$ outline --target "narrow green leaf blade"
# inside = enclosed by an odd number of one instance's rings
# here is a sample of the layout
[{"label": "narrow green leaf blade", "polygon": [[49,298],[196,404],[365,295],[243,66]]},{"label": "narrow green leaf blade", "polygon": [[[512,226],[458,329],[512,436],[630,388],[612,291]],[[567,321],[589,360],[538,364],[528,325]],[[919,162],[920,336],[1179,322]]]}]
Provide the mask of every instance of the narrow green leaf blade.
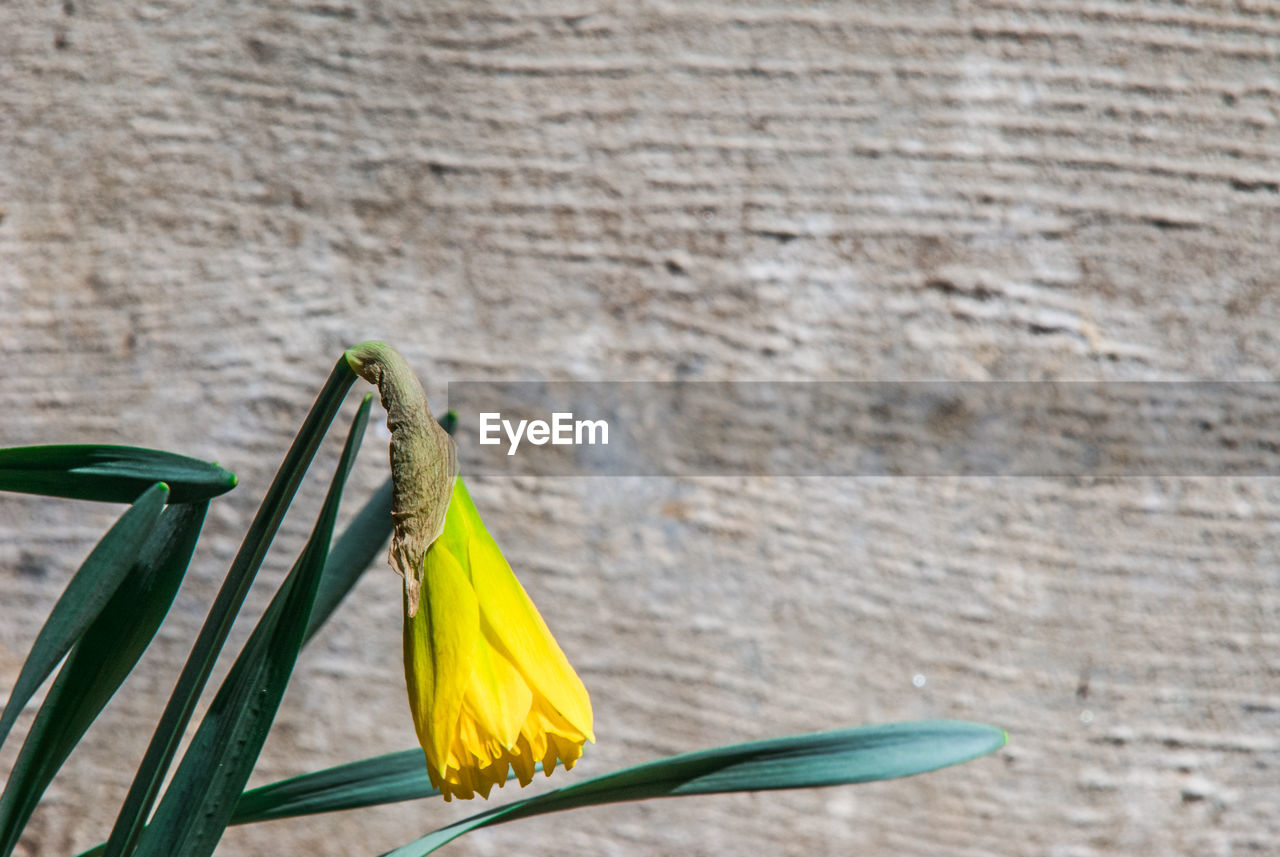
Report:
[{"label": "narrow green leaf blade", "polygon": [[236,616],[287,509],[319,445],[356,376],[343,357],[338,360],[311,409],[264,498],[184,666],[113,827],[105,852],[111,857],[121,857],[132,852],[184,732]]},{"label": "narrow green leaf blade", "polygon": [[[440,792],[432,786],[426,770],[424,755],[421,748],[384,755],[317,771],[269,784],[247,791],[241,796],[230,823],[234,825],[381,805],[437,796]],[[535,771],[542,768],[540,762],[535,765]]]},{"label": "narrow green leaf blade", "polygon": [[0,800],[0,855],[9,856],[40,797],[73,748],[140,658],[168,611],[188,567],[207,510],[208,503],[169,505],[130,564],[129,572],[71,652],[53,684],[19,754]]},{"label": "narrow green leaf blade", "polygon": [[371,396],[366,396],[353,424],[318,521],[303,552],[250,637],[208,710],[151,821],[140,837],[136,857],[205,857],[212,854],[228,823],[274,719],[297,658],[328,553],[340,498],[368,419]]},{"label": "narrow green leaf blade", "polygon": [[392,484],[388,478],[375,492],[357,514],[334,545],[329,555],[306,633],[307,642],[327,620],[380,553],[384,551],[393,529],[392,511]]},{"label": "narrow green leaf blade", "polygon": [[0,449],[0,490],[86,500],[131,503],[152,484],[164,481],[170,488],[169,502],[180,503],[202,501],[227,492],[237,484],[235,475],[215,464],[165,451],[116,445],[45,445]]},{"label": "narrow green leaf blade", "polygon": [[440,417],[438,421],[442,428],[450,435],[454,435],[456,432],[459,416],[458,412],[454,409],[449,409]]},{"label": "narrow green leaf blade", "polygon": [[240,798],[230,823],[241,824],[405,801],[440,794],[431,784],[426,769],[423,750],[415,749],[375,757],[306,774],[246,791]]},{"label": "narrow green leaf blade", "polygon": [[712,749],[640,765],[481,813],[440,829],[387,854],[383,857],[423,857],[468,831],[499,823],[562,810],[622,801],[736,791],[753,791],[812,787],[865,782],[909,776],[964,762],[997,750],[1007,742],[1007,733],[990,726],[958,721],[934,721],[928,722],[883,724],[829,732],[807,734]]},{"label": "narrow green leaf blade", "polygon": [[22,708],[107,604],[130,569],[136,556],[159,518],[169,493],[167,486],[157,483],[148,488],[101,539],[67,585],[38,635],[20,672],[0,720],[0,745],[4,742]]}]

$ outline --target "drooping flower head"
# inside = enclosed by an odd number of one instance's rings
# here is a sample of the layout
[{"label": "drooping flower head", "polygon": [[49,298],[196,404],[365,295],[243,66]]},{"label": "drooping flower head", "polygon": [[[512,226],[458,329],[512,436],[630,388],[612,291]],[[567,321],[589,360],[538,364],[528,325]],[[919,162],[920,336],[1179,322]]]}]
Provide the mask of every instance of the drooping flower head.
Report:
[{"label": "drooping flower head", "polygon": [[511,768],[523,786],[531,781],[537,761],[549,777],[558,760],[568,770],[582,754],[584,741],[594,741],[590,700],[583,685],[479,517],[460,478],[455,484],[442,535],[428,549],[424,564],[422,607],[412,619],[405,610],[404,661],[412,712],[433,785],[447,797],[471,798],[477,792],[487,797],[493,784],[503,785]]},{"label": "drooping flower head", "polygon": [[393,492],[392,511],[394,530],[389,562],[404,578],[404,662],[410,706],[432,784],[448,799],[487,796],[494,784],[503,785],[512,769],[523,786],[530,782],[539,761],[548,777],[558,762],[571,769],[587,740],[594,741],[590,700],[582,683],[483,524],[458,474],[453,441],[431,417],[422,387],[401,356],[383,342],[365,342],[346,351],[347,362],[356,373],[377,386],[388,415]]}]

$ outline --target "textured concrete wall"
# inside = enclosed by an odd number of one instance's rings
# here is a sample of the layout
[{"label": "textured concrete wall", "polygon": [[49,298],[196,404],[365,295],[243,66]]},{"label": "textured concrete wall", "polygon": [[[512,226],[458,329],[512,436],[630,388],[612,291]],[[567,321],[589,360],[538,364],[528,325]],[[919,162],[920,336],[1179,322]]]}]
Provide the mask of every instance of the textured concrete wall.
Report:
[{"label": "textured concrete wall", "polygon": [[[92,440],[157,446],[217,460],[238,473],[241,486],[214,506],[195,566],[155,647],[57,779],[19,851],[29,855],[67,855],[102,838],[223,571],[307,406],[344,345],[377,335],[399,345],[439,401],[449,379],[1273,379],[1279,359],[1280,9],[1264,2],[723,3],[239,2],[18,2],[0,6],[0,444]],[[870,721],[948,716],[994,722],[1012,731],[1013,744],[994,758],[914,780],[810,792],[693,799],[583,811],[487,831],[451,846],[454,854],[520,851],[551,854],[1238,855],[1280,853],[1280,484],[1274,479],[491,479],[474,483],[473,496],[594,695],[599,740],[578,768],[583,775],[711,744]],[[397,579],[373,572],[302,660],[254,782],[413,745],[399,669]],[[0,691],[7,694],[26,650],[67,578],[118,509],[0,496]],[[422,802],[232,831],[220,854],[374,854],[479,807]],[[303,540],[324,487],[307,483],[248,606],[259,611]],[[350,495],[357,498],[382,479],[385,436],[371,431]]]}]

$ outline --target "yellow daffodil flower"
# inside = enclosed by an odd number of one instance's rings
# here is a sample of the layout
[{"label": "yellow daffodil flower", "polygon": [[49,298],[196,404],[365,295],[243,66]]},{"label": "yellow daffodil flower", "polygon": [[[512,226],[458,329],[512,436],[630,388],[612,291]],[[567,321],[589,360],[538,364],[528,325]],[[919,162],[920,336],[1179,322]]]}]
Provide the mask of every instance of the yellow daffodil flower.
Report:
[{"label": "yellow daffodil flower", "polygon": [[388,561],[404,578],[404,663],[411,711],[432,784],[448,799],[488,795],[494,783],[503,786],[512,768],[523,786],[530,782],[539,761],[548,777],[558,763],[572,769],[587,740],[594,741],[588,693],[480,519],[458,474],[454,443],[431,416],[421,384],[400,354],[383,342],[368,341],[348,349],[344,357],[353,372],[378,387],[391,433],[392,511],[394,530]]},{"label": "yellow daffodil flower", "polygon": [[472,798],[477,791],[487,798],[493,784],[503,785],[512,767],[522,786],[531,782],[538,761],[548,777],[558,761],[570,770],[582,753],[584,741],[593,740],[591,703],[583,685],[482,522],[460,478],[455,482],[442,533],[427,551],[424,562],[421,608],[411,617],[406,603],[404,633],[404,662],[414,723],[426,756],[430,781],[446,797]]}]

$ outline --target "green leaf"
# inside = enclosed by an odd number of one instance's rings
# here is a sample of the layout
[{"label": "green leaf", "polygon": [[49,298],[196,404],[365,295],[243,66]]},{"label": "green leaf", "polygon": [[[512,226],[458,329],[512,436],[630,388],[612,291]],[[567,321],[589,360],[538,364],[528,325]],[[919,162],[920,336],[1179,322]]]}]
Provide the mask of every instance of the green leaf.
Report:
[{"label": "green leaf", "polygon": [[[313,772],[262,786],[246,792],[241,796],[230,823],[235,825],[394,803],[437,796],[441,793],[430,784],[422,749],[414,749],[384,755]],[[541,771],[541,762],[534,768]]]},{"label": "green leaf", "polygon": [[918,774],[977,758],[1004,746],[1008,734],[991,726],[957,721],[885,724],[787,737],[718,748],[640,765],[487,811],[439,829],[418,840],[387,853],[384,857],[422,857],[470,830],[521,818],[585,806],[659,797],[826,786],[883,780]]},{"label": "green leaf", "polygon": [[334,545],[327,561],[306,634],[307,642],[332,614],[358,580],[385,548],[393,530],[392,509],[392,485],[389,478],[363,506]]},{"label": "green leaf", "polygon": [[236,486],[236,475],[214,464],[164,451],[115,445],[47,445],[0,449],[0,490],[97,501],[131,503],[155,482],[165,482],[170,488],[169,503],[181,503],[202,501],[224,493]]},{"label": "green leaf", "polygon": [[[71,652],[42,705],[16,761],[0,801],[0,855],[9,856],[40,797],[73,748],[140,658],[168,611],[189,564],[209,503],[169,505],[129,566],[128,573]],[[154,503],[163,504],[163,491],[143,495]]]},{"label": "green leaf", "polygon": [[0,720],[0,745],[4,742],[22,708],[103,609],[128,573],[135,559],[159,518],[169,493],[168,486],[154,483],[102,538],[67,585],[38,635],[20,672]]},{"label": "green leaf", "polygon": [[450,435],[454,435],[456,432],[459,416],[458,412],[454,409],[450,409],[442,415],[438,421],[442,428]]},{"label": "green leaf", "polygon": [[[830,785],[903,776],[958,762],[1002,747],[1005,734],[990,727],[954,722],[896,724],[800,736],[712,750],[649,763],[575,785],[556,794],[578,789],[599,795],[606,789],[631,788],[636,792],[610,798],[620,800],[686,794]],[[413,749],[362,760],[294,777],[247,791],[242,796],[231,821],[232,825],[393,803],[439,795],[427,776],[422,750]],[[661,790],[692,773],[696,779],[670,791]],[[761,785],[762,776],[773,776],[772,785]],[[878,763],[872,751],[878,747],[882,757]]]},{"label": "green leaf", "polygon": [[326,431],[355,378],[344,357],[339,359],[312,407],[265,496],[183,668],[111,832],[105,852],[112,857],[121,857],[132,852],[183,734],[230,629],[284,515]]},{"label": "green leaf", "polygon": [[440,794],[431,784],[426,769],[423,750],[415,749],[380,756],[318,771],[263,786],[246,792],[241,796],[230,824],[240,824],[406,801]]},{"label": "green leaf", "polygon": [[296,662],[328,553],[341,494],[366,426],[372,397],[366,396],[354,421],[320,516],[303,552],[258,623],[211,704],[153,817],[139,839],[136,857],[205,857],[212,854],[228,823],[271,726]]}]

